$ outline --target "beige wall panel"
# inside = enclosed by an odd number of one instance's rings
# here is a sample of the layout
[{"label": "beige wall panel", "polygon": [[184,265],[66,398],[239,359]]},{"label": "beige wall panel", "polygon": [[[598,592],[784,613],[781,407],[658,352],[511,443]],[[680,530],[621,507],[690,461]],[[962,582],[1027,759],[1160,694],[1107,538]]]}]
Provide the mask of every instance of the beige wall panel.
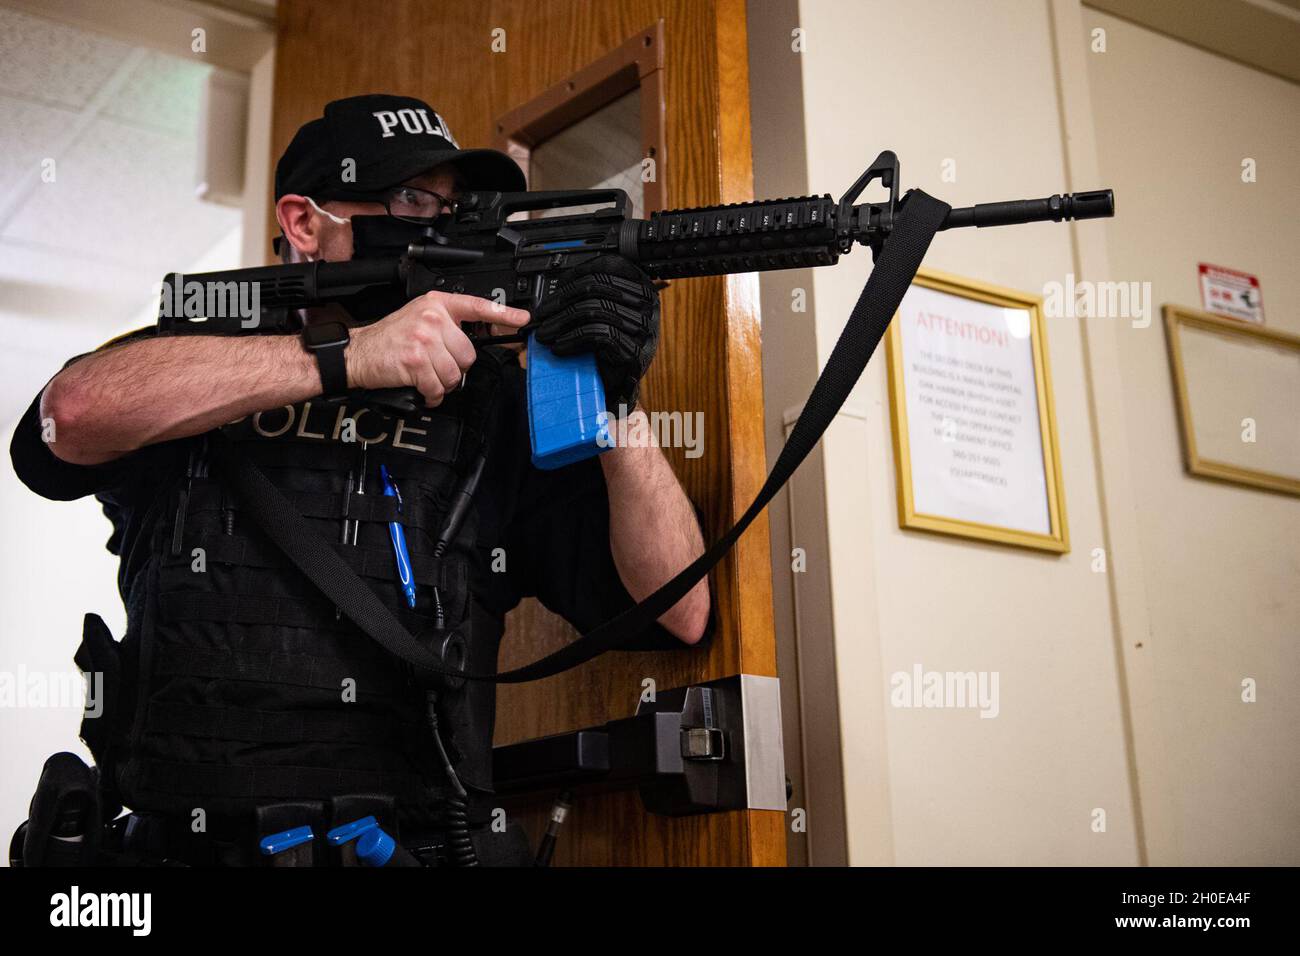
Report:
[{"label": "beige wall panel", "polygon": [[[1073,552],[1059,557],[902,531],[898,528],[883,354],[869,368],[853,398],[861,417],[846,416],[826,440],[826,483],[846,811],[850,862],[977,864],[1128,864],[1138,861],[1111,613],[1105,576],[1092,571],[1091,551],[1103,541],[1079,320],[1048,319],[1047,328]],[[1051,194],[1064,188],[1066,173],[1047,4],[1017,0],[971,4],[942,0],[895,6],[809,2],[799,5],[808,51],[802,59],[809,181],[815,191],[841,192],[881,148],[893,148],[902,159],[904,186],[917,186],[956,205]],[[936,268],[1033,293],[1073,270],[1069,230],[1044,224],[939,236],[926,263]],[[920,663],[926,670],[997,672],[1001,710],[993,720],[973,710],[896,709],[888,704],[889,676]],[[869,257],[856,252],[845,264],[814,274],[818,350],[824,362],[867,274]],[[916,37],[916,42],[871,45],[864,58],[864,37]],[[1107,811],[1106,833],[1090,829],[1095,807]],[[892,855],[882,851],[881,826],[892,831]]]},{"label": "beige wall panel", "polygon": [[[1151,864],[1300,864],[1300,750],[1295,743],[1300,701],[1293,692],[1300,674],[1300,505],[1294,498],[1190,477],[1184,471],[1163,324],[1157,318],[1147,330],[1121,326],[1121,367],[1151,633],[1132,637],[1151,660],[1131,689],[1138,731],[1153,734],[1165,749],[1165,779],[1153,782],[1167,802],[1145,808]],[[1093,10],[1087,10],[1084,24],[1107,30],[1107,52],[1087,57],[1102,175],[1117,190],[1119,215],[1108,227],[1111,266],[1119,278],[1151,282],[1153,302],[1201,308],[1196,263],[1208,262],[1255,273],[1261,282],[1268,327],[1300,334],[1300,196],[1296,189],[1300,143],[1300,87]],[[1242,703],[1241,681],[1258,681],[1258,702]],[[1242,161],[1256,160],[1257,182],[1242,182]]]}]

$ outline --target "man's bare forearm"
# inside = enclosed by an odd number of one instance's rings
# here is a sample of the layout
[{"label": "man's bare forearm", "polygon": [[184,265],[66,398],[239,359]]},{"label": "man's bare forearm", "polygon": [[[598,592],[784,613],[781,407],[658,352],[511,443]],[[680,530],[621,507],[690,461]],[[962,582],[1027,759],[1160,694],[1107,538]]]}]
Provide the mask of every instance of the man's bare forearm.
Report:
[{"label": "man's bare forearm", "polygon": [[147,445],[199,434],[254,412],[301,401],[321,393],[321,383],[314,359],[303,348],[297,336],[256,336],[240,337],[188,336],[139,340],[90,355],[60,372],[41,393],[41,420],[53,420],[55,440],[49,446],[58,459],[88,466],[108,462]]},{"label": "man's bare forearm", "polygon": [[[703,551],[703,542],[695,512],[659,447],[617,447],[600,455],[609,496],[611,548],[617,570],[630,595],[639,602],[695,560]],[[696,643],[704,633],[709,615],[710,598],[706,580],[700,582],[678,603],[658,619],[660,624],[687,644]]]},{"label": "man's bare forearm", "polygon": [[[317,367],[296,336],[186,336],[138,340],[85,357],[56,376],[42,394],[41,418],[54,420],[56,439],[50,446],[58,458],[78,464],[101,464],[147,445],[197,434],[258,411],[302,401],[323,392]],[[461,328],[462,323],[488,321],[517,329],[529,321],[529,312],[470,295],[430,292],[411,300],[379,322],[351,330],[346,360],[349,388],[369,389],[414,387],[432,408],[460,384],[476,356],[473,344]]]}]

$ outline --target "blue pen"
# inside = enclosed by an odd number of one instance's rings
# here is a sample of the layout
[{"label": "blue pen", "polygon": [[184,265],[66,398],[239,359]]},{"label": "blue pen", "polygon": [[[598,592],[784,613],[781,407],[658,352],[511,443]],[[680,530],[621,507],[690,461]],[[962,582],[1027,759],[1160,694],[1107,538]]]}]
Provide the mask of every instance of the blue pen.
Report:
[{"label": "blue pen", "polygon": [[[410,559],[403,527],[398,521],[390,521],[389,526],[390,536],[394,552],[398,576],[409,607],[414,609],[416,604],[416,593]],[[380,472],[384,495],[397,499],[399,513],[402,507],[401,496],[385,465],[380,464]]]}]

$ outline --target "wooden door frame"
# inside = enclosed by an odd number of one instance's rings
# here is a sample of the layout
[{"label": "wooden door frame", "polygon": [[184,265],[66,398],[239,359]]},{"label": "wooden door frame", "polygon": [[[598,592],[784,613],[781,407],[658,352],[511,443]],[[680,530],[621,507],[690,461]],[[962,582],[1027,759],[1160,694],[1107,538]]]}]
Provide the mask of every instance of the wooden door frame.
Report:
[{"label": "wooden door frame", "polygon": [[[373,20],[373,0],[280,0],[271,150],[276,158],[301,124],[318,116],[326,101],[378,90],[430,99],[465,144],[491,144],[499,118],[562,81],[582,63],[596,63],[631,38],[664,24],[649,48],[656,59],[635,59],[649,84],[661,84],[666,108],[658,157],[676,159],[671,176],[658,169],[664,207],[708,206],[753,200],[753,189],[745,0],[626,0],[594,5],[585,0],[392,0],[384,5],[389,28],[383,37],[364,31]],[[645,391],[667,408],[702,409],[710,426],[705,454],[695,462],[678,447],[664,450],[686,489],[703,505],[706,541],[715,539],[745,510],[766,477],[758,281],[753,273],[675,283],[666,292],[659,363],[649,371]],[[713,579],[718,633],[709,648],[619,654],[543,681],[536,691],[501,688],[497,742],[563,732],[632,713],[644,674],[666,688],[739,674],[777,676],[768,527],[761,515],[723,561]],[[557,862],[689,865],[785,865],[786,815],[782,810],[735,810],[689,817],[646,815],[633,792],[578,806],[557,851]],[[527,647],[514,648],[530,658],[573,636],[543,623]],[[538,602],[526,602],[511,614],[547,614]],[[524,121],[514,130],[521,144],[531,128]],[[318,69],[322,51],[329,51],[330,70]],[[497,32],[510,45],[492,48]]]}]

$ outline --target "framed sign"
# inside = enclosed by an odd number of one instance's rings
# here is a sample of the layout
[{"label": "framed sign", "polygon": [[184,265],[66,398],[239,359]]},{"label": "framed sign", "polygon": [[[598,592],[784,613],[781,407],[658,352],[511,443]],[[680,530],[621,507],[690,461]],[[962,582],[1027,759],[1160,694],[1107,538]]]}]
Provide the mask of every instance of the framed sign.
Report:
[{"label": "framed sign", "polygon": [[904,298],[887,334],[887,349],[900,527],[1059,553],[1069,552],[1068,533],[1041,297],[922,268]]},{"label": "framed sign", "polygon": [[1186,466],[1191,474],[1300,496],[1300,429],[1295,422],[1300,403],[1300,337],[1255,325],[1166,304],[1164,314]]}]

